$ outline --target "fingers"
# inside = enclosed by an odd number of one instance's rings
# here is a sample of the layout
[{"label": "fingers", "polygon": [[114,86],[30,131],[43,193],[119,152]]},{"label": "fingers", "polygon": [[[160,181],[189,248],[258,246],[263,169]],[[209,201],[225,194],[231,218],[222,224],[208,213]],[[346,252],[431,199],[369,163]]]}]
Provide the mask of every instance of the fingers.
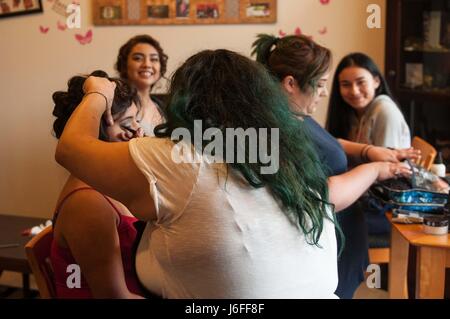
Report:
[{"label": "fingers", "polygon": [[131,132],[123,131],[119,133],[118,138],[122,141],[128,141],[133,137]]},{"label": "fingers", "polygon": [[370,161],[375,162],[390,162],[395,163],[399,162],[396,151],[383,147],[379,147],[375,146],[376,147],[371,147],[367,152],[367,157]]},{"label": "fingers", "polygon": [[397,158],[400,160],[407,159],[417,159],[420,157],[421,153],[421,151],[417,149],[415,149],[411,147],[412,148],[396,150],[397,154]]},{"label": "fingers", "polygon": [[416,159],[420,157],[421,155],[421,151],[417,149],[411,148],[407,150],[405,158]]},{"label": "fingers", "polygon": [[145,132],[144,131],[140,126],[137,131],[136,132],[136,133],[134,137],[144,137]]},{"label": "fingers", "polygon": [[103,93],[108,93],[111,89],[113,93],[116,86],[116,83],[111,81],[107,78],[97,77],[93,76],[89,76],[85,81],[83,85],[83,89],[84,93],[86,93],[92,91],[99,91]]},{"label": "fingers", "polygon": [[107,108],[105,118],[108,124],[112,126],[113,122],[110,109],[111,109],[114,97],[114,92],[116,87],[116,83],[111,81],[106,78],[97,77],[93,76],[89,76],[85,81],[83,85],[83,93],[93,92],[97,92],[105,96],[107,104],[106,107]]},{"label": "fingers", "polygon": [[123,128],[121,132],[120,134],[119,132],[118,138],[123,141],[128,141],[134,138],[144,137],[144,133],[143,129],[139,127],[137,130],[134,130],[130,128]]},{"label": "fingers", "polygon": [[393,178],[404,177],[410,177],[412,174],[411,168],[403,163],[399,163],[401,164],[396,164],[391,166],[391,173]]}]

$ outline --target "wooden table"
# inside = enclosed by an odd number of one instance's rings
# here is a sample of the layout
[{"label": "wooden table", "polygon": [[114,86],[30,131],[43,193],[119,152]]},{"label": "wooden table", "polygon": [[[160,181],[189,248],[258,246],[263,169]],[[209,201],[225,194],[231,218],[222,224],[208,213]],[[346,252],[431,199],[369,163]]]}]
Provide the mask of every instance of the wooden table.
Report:
[{"label": "wooden table", "polygon": [[26,243],[30,240],[30,237],[21,235],[22,231],[45,222],[47,219],[29,217],[5,215],[0,215],[0,245],[11,244],[19,244],[15,247],[5,248],[0,248],[0,274],[2,270],[4,270],[22,273],[24,294],[26,295],[30,293],[29,279],[29,275],[31,272],[25,252],[24,247]]},{"label": "wooden table", "polygon": [[423,224],[399,224],[391,222],[392,216],[389,212],[387,216],[392,226],[390,255],[388,284],[390,298],[401,299],[408,299],[407,279],[409,246],[412,245],[417,249],[416,268],[416,298],[427,298],[442,299],[444,296],[445,282],[445,268],[450,266],[450,234],[438,236],[434,235],[430,235],[423,233]]}]

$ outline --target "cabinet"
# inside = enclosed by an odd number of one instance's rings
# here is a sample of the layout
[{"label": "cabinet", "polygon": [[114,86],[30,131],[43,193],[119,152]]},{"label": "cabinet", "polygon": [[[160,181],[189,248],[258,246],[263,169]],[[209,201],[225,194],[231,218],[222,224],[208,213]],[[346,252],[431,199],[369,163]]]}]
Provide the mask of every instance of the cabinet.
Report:
[{"label": "cabinet", "polygon": [[386,66],[385,75],[391,89],[401,108],[410,127],[412,135],[420,136],[435,146],[438,150],[442,151],[448,167],[450,160],[450,0],[388,0],[386,18]]}]

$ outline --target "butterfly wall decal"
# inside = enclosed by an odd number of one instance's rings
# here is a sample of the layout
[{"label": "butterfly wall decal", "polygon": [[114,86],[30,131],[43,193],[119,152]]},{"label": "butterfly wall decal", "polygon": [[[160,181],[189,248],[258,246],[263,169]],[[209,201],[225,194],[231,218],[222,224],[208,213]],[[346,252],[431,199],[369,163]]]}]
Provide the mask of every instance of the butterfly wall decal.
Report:
[{"label": "butterfly wall decal", "polygon": [[60,31],[64,31],[68,28],[67,27],[66,23],[65,23],[58,21],[57,22],[57,27]]},{"label": "butterfly wall decal", "polygon": [[75,37],[78,42],[82,45],[88,44],[91,43],[93,35],[93,34],[92,30],[89,30],[85,35],[79,34],[75,34]]},{"label": "butterfly wall decal", "polygon": [[319,34],[323,35],[327,33],[327,27],[323,27],[322,29],[318,30]]},{"label": "butterfly wall decal", "polygon": [[39,29],[42,34],[46,34],[49,30],[49,27],[46,27],[40,26]]}]

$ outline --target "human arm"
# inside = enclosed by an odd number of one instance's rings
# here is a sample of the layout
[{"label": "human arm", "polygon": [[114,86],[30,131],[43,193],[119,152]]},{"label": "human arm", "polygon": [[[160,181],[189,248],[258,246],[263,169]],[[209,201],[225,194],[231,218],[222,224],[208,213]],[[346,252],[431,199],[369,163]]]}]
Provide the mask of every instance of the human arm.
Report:
[{"label": "human arm", "polygon": [[[358,162],[363,162],[366,160],[371,162],[384,161],[396,163],[405,159],[417,159],[420,155],[420,151],[413,148],[397,149],[392,149],[371,145],[368,148],[368,144],[357,143],[342,139],[338,139],[339,144],[340,143],[348,157],[350,157],[353,161]],[[360,158],[365,157],[367,158]]]},{"label": "human arm", "polygon": [[[99,127],[102,115],[105,111],[110,117],[110,111],[105,102],[105,98],[100,94],[93,93],[85,96],[80,104],[75,110],[66,125],[57,147],[55,156],[56,161],[76,176],[102,193],[112,197],[123,203],[131,212],[138,212],[135,216],[144,220],[155,220],[156,216],[154,203],[148,191],[149,187],[148,181],[136,166],[129,152],[128,143],[124,142],[109,143],[98,140]],[[98,91],[104,95],[110,105],[114,94],[114,87],[108,79],[89,77],[85,83],[85,92],[91,92]]]},{"label": "human arm", "polygon": [[365,164],[360,165],[349,171],[343,174],[330,177],[328,180],[329,194],[330,202],[335,205],[335,211],[338,212],[346,208],[352,204],[376,181],[380,181],[399,176],[409,176],[411,173],[410,168],[401,163],[377,162]]},{"label": "human arm", "polygon": [[103,195],[93,190],[83,190],[75,193],[67,199],[59,213],[55,231],[60,234],[80,269],[94,298],[117,298],[124,299],[141,297],[129,291],[126,283],[119,239],[117,229],[118,215],[107,201]]}]

